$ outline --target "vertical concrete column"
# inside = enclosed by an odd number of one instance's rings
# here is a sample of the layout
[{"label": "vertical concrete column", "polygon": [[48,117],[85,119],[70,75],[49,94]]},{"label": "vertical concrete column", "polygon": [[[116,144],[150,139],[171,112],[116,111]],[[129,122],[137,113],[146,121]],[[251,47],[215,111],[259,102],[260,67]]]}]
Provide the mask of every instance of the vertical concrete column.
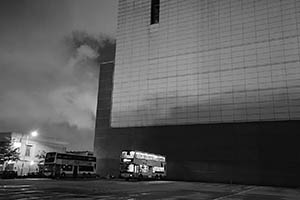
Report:
[{"label": "vertical concrete column", "polygon": [[98,94],[97,108],[96,117],[95,135],[94,146],[95,155],[97,158],[97,173],[101,176],[108,174],[107,170],[108,168],[106,159],[108,154],[106,146],[108,145],[107,136],[108,131],[110,128],[111,113],[112,103],[113,78],[114,70],[114,62],[107,62],[100,64]]},{"label": "vertical concrete column", "polygon": [[112,99],[113,81],[114,67],[114,63],[112,62],[105,62],[107,63],[100,64],[99,81],[98,92],[97,113],[96,124],[96,128],[109,128],[110,126],[111,109],[112,105]]}]

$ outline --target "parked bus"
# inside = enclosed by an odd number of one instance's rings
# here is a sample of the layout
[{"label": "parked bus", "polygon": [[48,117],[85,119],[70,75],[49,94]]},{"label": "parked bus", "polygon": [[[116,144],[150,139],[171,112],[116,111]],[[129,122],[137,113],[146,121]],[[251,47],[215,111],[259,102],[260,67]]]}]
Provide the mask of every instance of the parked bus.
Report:
[{"label": "parked bus", "polygon": [[144,152],[132,150],[125,150],[121,152],[120,161],[120,177],[123,178],[128,179],[132,178],[143,179],[162,179],[166,177],[166,157],[164,156],[151,153]]},{"label": "parked bus", "polygon": [[43,172],[44,175],[48,177],[58,178],[59,177],[95,177],[96,175],[96,157],[90,156],[86,156],[70,154],[54,152],[50,152],[46,154],[45,162]]}]

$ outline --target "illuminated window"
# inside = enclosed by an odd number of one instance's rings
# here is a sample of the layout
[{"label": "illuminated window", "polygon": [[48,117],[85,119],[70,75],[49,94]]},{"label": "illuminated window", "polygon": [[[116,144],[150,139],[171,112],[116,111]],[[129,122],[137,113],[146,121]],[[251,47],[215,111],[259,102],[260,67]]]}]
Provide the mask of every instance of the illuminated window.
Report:
[{"label": "illuminated window", "polygon": [[128,172],[133,172],[134,170],[134,166],[135,165],[131,164],[129,165],[128,166]]},{"label": "illuminated window", "polygon": [[25,157],[26,156],[28,156],[29,158],[31,151],[32,145],[26,145]]},{"label": "illuminated window", "polygon": [[123,158],[123,162],[131,162],[131,159],[129,159],[125,158],[124,160]]},{"label": "illuminated window", "polygon": [[72,171],[73,170],[73,166],[71,165],[63,165],[62,167],[63,171]]},{"label": "illuminated window", "polygon": [[160,4],[160,0],[152,0],[151,3],[151,24],[155,24],[159,23],[159,12]]}]

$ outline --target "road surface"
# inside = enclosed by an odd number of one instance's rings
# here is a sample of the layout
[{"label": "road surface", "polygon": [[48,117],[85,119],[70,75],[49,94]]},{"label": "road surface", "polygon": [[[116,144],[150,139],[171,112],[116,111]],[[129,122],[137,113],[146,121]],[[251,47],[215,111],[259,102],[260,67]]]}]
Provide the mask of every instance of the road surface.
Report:
[{"label": "road surface", "polygon": [[42,199],[67,200],[75,199],[77,200],[81,199],[86,200],[90,199],[109,200],[114,200],[118,199],[127,200],[152,200],[156,199],[165,200],[171,200],[175,199],[180,200],[188,199],[203,200],[300,200],[300,189],[274,187],[221,184],[211,183],[190,182],[168,181],[131,181],[129,182],[121,180],[105,180],[101,179],[93,180],[66,180],[38,179],[0,179],[0,200]]}]

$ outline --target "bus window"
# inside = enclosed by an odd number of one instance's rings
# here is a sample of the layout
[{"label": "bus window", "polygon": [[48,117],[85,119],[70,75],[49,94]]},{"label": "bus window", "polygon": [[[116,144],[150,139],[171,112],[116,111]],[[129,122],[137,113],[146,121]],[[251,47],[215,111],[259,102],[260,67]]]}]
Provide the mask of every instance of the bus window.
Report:
[{"label": "bus window", "polygon": [[50,152],[52,153],[47,153],[46,155],[45,162],[54,162],[56,154],[56,152]]},{"label": "bus window", "polygon": [[62,168],[63,171],[72,171],[73,170],[73,166],[71,165],[63,165]]},{"label": "bus window", "polygon": [[93,166],[79,166],[79,171],[94,171],[94,170]]},{"label": "bus window", "polygon": [[123,161],[124,163],[129,162],[133,161],[131,160],[133,159],[124,158]]}]

